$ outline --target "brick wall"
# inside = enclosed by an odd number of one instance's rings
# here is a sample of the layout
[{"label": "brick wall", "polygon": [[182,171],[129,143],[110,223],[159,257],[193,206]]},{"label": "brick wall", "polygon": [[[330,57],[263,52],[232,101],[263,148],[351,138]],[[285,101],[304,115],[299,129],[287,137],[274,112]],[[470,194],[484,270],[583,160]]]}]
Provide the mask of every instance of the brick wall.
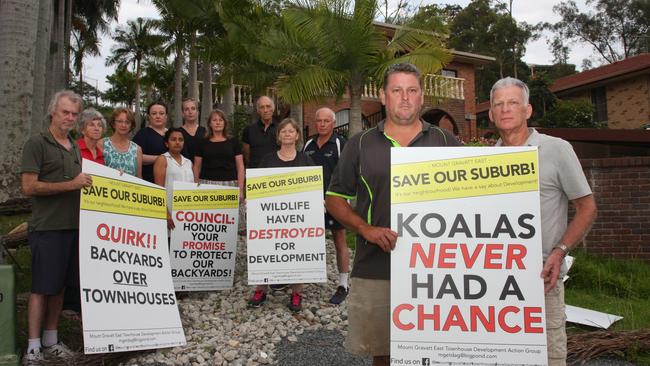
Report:
[{"label": "brick wall", "polygon": [[642,77],[629,79],[607,85],[607,92],[608,127],[614,129],[637,129],[650,122],[650,75],[646,75]]},{"label": "brick wall", "polygon": [[636,258],[650,262],[650,157],[625,157],[621,158],[587,159],[581,160],[586,176],[593,190],[598,208],[598,216],[589,234],[583,243],[584,247],[590,252],[609,255],[622,258]]}]

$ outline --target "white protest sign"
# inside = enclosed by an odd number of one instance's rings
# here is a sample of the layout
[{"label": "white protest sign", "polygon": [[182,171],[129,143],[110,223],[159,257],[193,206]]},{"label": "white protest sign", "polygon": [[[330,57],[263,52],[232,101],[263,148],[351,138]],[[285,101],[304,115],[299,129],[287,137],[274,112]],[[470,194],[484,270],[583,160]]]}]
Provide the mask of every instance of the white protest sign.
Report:
[{"label": "white protest sign", "polygon": [[84,354],[140,350],[176,346],[186,344],[174,292],[168,255],[165,198],[165,192],[163,188],[127,174],[121,175],[117,171],[84,159],[82,166],[84,173],[92,175],[93,185],[82,189],[81,200],[79,247],[80,285],[83,322]]},{"label": "white protest sign", "polygon": [[537,147],[505,148],[415,148],[391,149],[391,226],[399,235],[395,249],[391,255],[391,365],[461,364],[546,365],[547,360],[543,281],[540,277],[543,262],[541,242]]},{"label": "white protest sign", "polygon": [[238,187],[232,187],[182,182],[174,182],[172,209],[172,218],[176,227],[171,231],[170,253],[173,280],[176,291],[204,291],[231,288],[233,284],[236,254],[238,219],[239,191]]},{"label": "white protest sign", "polygon": [[249,284],[281,284],[327,282],[326,267],[322,167],[306,167],[247,169],[247,245],[248,279]]}]

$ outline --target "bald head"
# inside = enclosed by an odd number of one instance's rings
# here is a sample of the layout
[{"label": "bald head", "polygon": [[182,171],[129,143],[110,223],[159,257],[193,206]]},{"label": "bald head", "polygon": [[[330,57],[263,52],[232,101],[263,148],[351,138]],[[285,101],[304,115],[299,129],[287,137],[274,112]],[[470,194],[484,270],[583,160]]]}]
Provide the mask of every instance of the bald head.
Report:
[{"label": "bald head", "polygon": [[326,107],[324,107],[317,110],[315,114],[315,125],[319,136],[328,138],[332,134],[335,123],[335,115],[334,111]]}]

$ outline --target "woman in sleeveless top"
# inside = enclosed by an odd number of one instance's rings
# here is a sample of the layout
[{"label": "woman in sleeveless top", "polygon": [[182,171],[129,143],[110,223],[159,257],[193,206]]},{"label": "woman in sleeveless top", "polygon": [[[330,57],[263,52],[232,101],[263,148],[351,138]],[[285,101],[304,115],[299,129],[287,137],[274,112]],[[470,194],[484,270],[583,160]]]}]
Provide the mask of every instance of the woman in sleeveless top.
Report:
[{"label": "woman in sleeveless top", "polygon": [[181,154],[184,144],[184,137],[182,131],[178,128],[170,128],[165,133],[163,140],[168,151],[159,156],[154,163],[153,167],[154,183],[166,188],[167,208],[167,217],[168,229],[173,229],[175,226],[171,216],[171,205],[173,193],[173,182],[177,181],[186,182],[194,182],[194,178],[191,161]]},{"label": "woman in sleeveless top", "polygon": [[122,171],[122,172],[142,178],[142,151],[140,147],[129,139],[129,135],[135,127],[135,120],[131,110],[124,108],[119,108],[114,110],[112,117],[110,121],[110,125],[114,131],[113,135],[108,138],[103,139],[103,153],[106,166]]}]

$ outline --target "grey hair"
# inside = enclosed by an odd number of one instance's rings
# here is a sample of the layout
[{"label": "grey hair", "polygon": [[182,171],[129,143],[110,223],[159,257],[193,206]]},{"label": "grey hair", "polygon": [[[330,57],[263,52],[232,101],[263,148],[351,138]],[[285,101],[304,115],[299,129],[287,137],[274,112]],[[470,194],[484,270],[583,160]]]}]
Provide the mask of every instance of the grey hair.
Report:
[{"label": "grey hair", "polygon": [[506,77],[497,81],[492,87],[490,93],[490,105],[492,105],[494,92],[500,89],[512,86],[516,86],[522,90],[523,102],[524,106],[527,106],[529,103],[529,98],[530,94],[529,87],[522,81],[518,79],[511,77]]},{"label": "grey hair", "polygon": [[268,98],[271,102],[271,104],[274,110],[275,110],[275,103],[272,98],[271,98],[267,96],[263,95],[264,96],[260,96],[256,101],[255,105],[256,109],[259,107],[259,103],[262,98]]},{"label": "grey hair", "polygon": [[383,81],[383,89],[386,90],[387,85],[390,75],[397,73],[405,73],[414,75],[418,80],[421,87],[422,87],[422,82],[421,73],[416,66],[410,63],[397,63],[392,65],[385,71]]},{"label": "grey hair", "polygon": [[47,111],[48,121],[51,122],[51,118],[55,111],[58,105],[60,99],[64,97],[68,98],[68,99],[79,106],[79,111],[83,110],[83,100],[80,95],[71,90],[60,90],[53,95],[48,105]]},{"label": "grey hair", "polygon": [[82,112],[78,121],[77,129],[81,134],[87,123],[96,120],[100,120],[102,124],[103,131],[106,131],[107,127],[106,121],[103,115],[94,108],[87,108]]},{"label": "grey hair", "polygon": [[323,108],[319,108],[315,113],[316,116],[318,113],[319,112],[323,110],[323,111],[327,111],[331,114],[332,120],[332,121],[336,122],[336,116],[335,112],[331,109],[327,107],[321,107]]}]

